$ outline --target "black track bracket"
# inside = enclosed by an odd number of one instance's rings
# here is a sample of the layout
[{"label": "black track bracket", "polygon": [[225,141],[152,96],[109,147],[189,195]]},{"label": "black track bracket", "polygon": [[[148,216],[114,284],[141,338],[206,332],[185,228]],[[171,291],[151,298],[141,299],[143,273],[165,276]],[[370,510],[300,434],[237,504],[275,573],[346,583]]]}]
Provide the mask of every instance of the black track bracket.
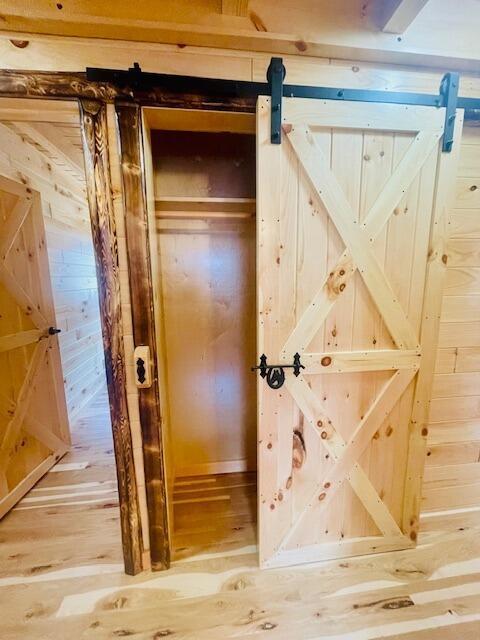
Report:
[{"label": "black track bracket", "polygon": [[446,109],[445,116],[444,132],[442,146],[442,151],[447,153],[451,152],[453,144],[457,104],[458,100],[459,80],[459,74],[456,72],[449,72],[444,75],[440,87],[440,94],[443,99],[443,103]]},{"label": "black track bracket", "polygon": [[439,93],[433,94],[347,88],[284,84],[286,71],[282,58],[272,57],[268,68],[266,82],[258,82],[151,73],[142,71],[137,62],[127,70],[86,68],[86,80],[112,84],[143,105],[168,106],[170,100],[176,106],[194,109],[203,108],[254,113],[257,96],[271,95],[271,144],[282,144],[282,98],[286,97],[423,106],[446,109],[442,151],[449,152],[452,148],[456,109],[465,109],[465,119],[480,121],[480,98],[458,97],[459,85],[459,73],[447,72],[442,79]]},{"label": "black track bracket", "polygon": [[286,74],[286,70],[282,58],[272,57],[267,72],[267,80],[269,85],[271,98],[271,144],[281,144],[281,125],[282,109],[283,83]]}]

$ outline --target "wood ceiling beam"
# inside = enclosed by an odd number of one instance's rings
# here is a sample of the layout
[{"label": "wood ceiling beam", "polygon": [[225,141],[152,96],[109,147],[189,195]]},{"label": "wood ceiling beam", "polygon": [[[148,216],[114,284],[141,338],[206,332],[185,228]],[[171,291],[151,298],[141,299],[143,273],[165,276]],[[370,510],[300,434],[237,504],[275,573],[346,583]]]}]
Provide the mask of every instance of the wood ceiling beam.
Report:
[{"label": "wood ceiling beam", "polygon": [[[148,47],[175,45],[188,54],[186,47],[193,46],[232,52],[261,52],[271,55],[291,55],[408,65],[479,72],[480,47],[475,28],[480,18],[480,4],[475,0],[462,0],[462,11],[452,20],[451,5],[445,0],[432,0],[428,2],[408,30],[408,38],[385,32],[379,28],[378,12],[381,6],[380,0],[374,2],[366,15],[351,10],[351,0],[313,4],[309,12],[303,9],[301,0],[291,6],[280,3],[273,14],[272,3],[256,0],[255,11],[265,28],[259,29],[247,20],[238,21],[219,13],[220,4],[200,5],[200,0],[182,6],[182,11],[173,12],[172,1],[162,3],[162,10],[168,11],[168,21],[155,4],[151,4],[152,13],[132,13],[133,9],[128,8],[113,15],[104,15],[103,4],[89,3],[89,10],[82,13],[68,6],[54,11],[46,0],[38,0],[34,8],[25,0],[3,0],[1,37],[29,41],[29,45],[20,50],[10,43],[0,66],[11,68],[38,68],[39,63],[57,69],[82,70],[82,44],[91,47],[90,66],[105,66],[104,57],[96,54],[96,47],[124,48],[129,53],[127,66],[136,60],[134,47],[126,41],[149,43]],[[33,55],[39,38],[46,38],[56,47],[65,42],[75,42],[71,56],[52,61]],[[149,71],[158,70],[154,62]],[[21,61],[30,60],[30,67]]]},{"label": "wood ceiling beam", "polygon": [[247,17],[248,13],[248,8],[249,0],[222,0],[222,14],[232,16],[243,17]]},{"label": "wood ceiling beam", "polygon": [[381,8],[380,27],[384,33],[403,34],[412,23],[429,0],[391,0],[388,2],[380,1]]}]

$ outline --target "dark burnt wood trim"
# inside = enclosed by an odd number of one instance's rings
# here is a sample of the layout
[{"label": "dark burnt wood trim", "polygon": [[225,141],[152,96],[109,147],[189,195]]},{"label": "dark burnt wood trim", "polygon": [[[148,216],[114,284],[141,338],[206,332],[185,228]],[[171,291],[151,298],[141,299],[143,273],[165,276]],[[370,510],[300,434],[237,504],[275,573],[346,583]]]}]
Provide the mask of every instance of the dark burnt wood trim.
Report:
[{"label": "dark burnt wood trim", "polygon": [[78,99],[93,99],[105,102],[112,102],[120,93],[124,95],[127,90],[120,90],[113,86],[103,83],[96,83],[88,81],[85,73],[35,71],[3,69],[0,72],[0,97],[63,99],[67,100]]},{"label": "dark burnt wood trim", "polygon": [[256,97],[239,97],[209,96],[198,93],[190,93],[180,92],[164,87],[153,87],[148,90],[140,90],[127,86],[119,86],[109,83],[88,81],[85,73],[32,71],[0,69],[0,97],[35,98],[43,98],[68,100],[75,99],[92,99],[104,102],[113,102],[117,99],[135,100],[138,104],[147,106],[207,110],[219,110],[255,113],[256,105]]},{"label": "dark burnt wood trim", "polygon": [[125,358],[124,351],[117,242],[109,164],[106,107],[105,103],[83,98],[80,102],[80,118],[85,161],[86,181],[96,265],[106,372],[116,463],[119,497],[121,532],[126,574],[134,575],[143,570],[142,554],[143,550],[141,521],[127,401]]},{"label": "dark burnt wood trim", "polygon": [[121,167],[129,273],[129,280],[132,305],[133,333],[135,346],[149,345],[154,373],[152,387],[139,389],[139,406],[142,435],[146,493],[149,518],[150,549],[152,569],[159,570],[168,568],[170,563],[170,549],[167,516],[167,501],[162,436],[162,428],[157,363],[156,334],[152,282],[150,248],[144,172],[141,108],[137,103],[115,103],[120,145]]}]

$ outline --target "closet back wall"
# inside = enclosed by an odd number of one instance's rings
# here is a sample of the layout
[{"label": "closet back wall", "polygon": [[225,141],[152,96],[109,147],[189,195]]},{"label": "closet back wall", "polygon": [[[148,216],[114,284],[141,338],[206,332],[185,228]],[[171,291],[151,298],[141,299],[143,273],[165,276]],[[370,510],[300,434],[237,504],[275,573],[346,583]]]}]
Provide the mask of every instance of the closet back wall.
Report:
[{"label": "closet back wall", "polygon": [[176,476],[232,472],[254,467],[256,454],[256,407],[255,376],[249,371],[255,360],[255,230],[254,221],[255,147],[254,137],[236,134],[163,131],[152,131],[152,142],[159,255],[162,285],[168,390],[172,442],[174,463]]}]

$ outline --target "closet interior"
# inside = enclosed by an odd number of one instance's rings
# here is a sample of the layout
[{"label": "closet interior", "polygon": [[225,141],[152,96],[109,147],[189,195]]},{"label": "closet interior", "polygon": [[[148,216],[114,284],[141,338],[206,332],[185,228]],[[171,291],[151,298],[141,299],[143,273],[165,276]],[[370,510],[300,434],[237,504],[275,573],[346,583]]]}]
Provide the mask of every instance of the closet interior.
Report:
[{"label": "closet interior", "polygon": [[253,115],[215,112],[191,112],[178,109],[144,109],[144,148],[159,372],[172,559],[251,545],[256,541],[256,375],[250,371],[256,360],[256,326],[255,139],[255,120]]}]

